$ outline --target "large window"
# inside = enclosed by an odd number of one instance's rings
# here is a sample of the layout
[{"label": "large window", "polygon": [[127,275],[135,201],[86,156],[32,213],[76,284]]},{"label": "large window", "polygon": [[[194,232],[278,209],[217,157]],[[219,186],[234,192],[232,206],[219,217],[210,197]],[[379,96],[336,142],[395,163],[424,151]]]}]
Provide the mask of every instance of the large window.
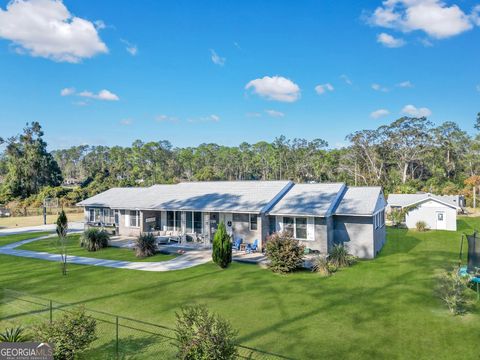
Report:
[{"label": "large window", "polygon": [[130,220],[129,226],[132,227],[138,227],[140,226],[139,221],[139,211],[129,211],[129,216]]},{"label": "large window", "polygon": [[295,218],[295,238],[300,239],[307,239],[307,218],[301,217],[302,218],[299,217]]},{"label": "large window", "polygon": [[[167,211],[167,231],[180,231],[181,229],[181,211]],[[188,219],[187,221],[187,232],[188,230]]]},{"label": "large window", "polygon": [[167,211],[167,231],[172,231],[174,230],[175,222],[175,212],[171,211]]},{"label": "large window", "polygon": [[176,231],[180,231],[181,229],[181,211],[176,211],[175,214],[175,229]]},{"label": "large window", "polygon": [[250,214],[250,230],[252,231],[256,231],[258,228],[258,222],[257,215],[255,214]]},{"label": "large window", "polygon": [[202,217],[201,212],[186,212],[186,232],[189,233],[201,233],[202,231]]},{"label": "large window", "polygon": [[291,235],[293,238],[305,240],[307,239],[307,217],[283,217],[283,223],[284,231]]}]

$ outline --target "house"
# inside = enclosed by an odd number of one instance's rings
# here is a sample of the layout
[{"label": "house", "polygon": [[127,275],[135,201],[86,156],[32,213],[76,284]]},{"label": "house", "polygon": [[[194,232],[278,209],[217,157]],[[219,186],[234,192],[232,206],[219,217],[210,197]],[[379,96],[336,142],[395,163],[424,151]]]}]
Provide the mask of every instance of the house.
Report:
[{"label": "house", "polygon": [[229,233],[236,239],[241,238],[243,242],[252,243],[255,239],[259,240],[260,249],[264,247],[269,235],[279,231],[287,231],[308,248],[327,254],[335,244],[344,244],[352,254],[364,258],[374,258],[385,242],[385,218],[384,213],[386,204],[381,187],[349,187],[342,183],[326,184],[296,184],[290,181],[216,181],[214,182],[187,182],[171,185],[154,185],[150,187],[128,188],[113,188],[83,201],[76,205],[84,207],[86,226],[112,227],[118,235],[137,236],[142,232],[161,231],[172,231],[184,234],[199,234],[211,240],[220,222],[224,222]]},{"label": "house", "polygon": [[415,228],[418,221],[424,221],[429,229],[436,230],[445,230],[456,231],[457,227],[456,221],[458,213],[463,212],[464,200],[462,196],[458,196],[436,195],[428,193],[420,193],[418,194],[390,194],[388,197],[388,212],[395,208],[412,208],[406,215],[405,223],[408,228]]}]

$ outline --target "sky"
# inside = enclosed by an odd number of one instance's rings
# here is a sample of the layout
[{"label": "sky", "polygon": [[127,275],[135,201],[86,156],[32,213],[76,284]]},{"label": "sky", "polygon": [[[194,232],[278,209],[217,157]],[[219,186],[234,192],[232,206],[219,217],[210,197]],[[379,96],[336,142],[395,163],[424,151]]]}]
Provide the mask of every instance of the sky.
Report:
[{"label": "sky", "polygon": [[332,148],[346,145],[345,135],[357,130],[375,128],[404,116],[426,116],[436,124],[453,120],[471,134],[480,106],[480,0],[408,0],[362,1],[308,0],[291,1],[245,0],[239,1],[164,1],[24,0],[0,1],[0,136],[5,138],[20,133],[26,122],[39,121],[44,128],[46,140],[51,150],[80,144],[129,146],[134,140],[151,141],[168,140],[175,146],[192,146],[212,142],[224,145],[237,145],[243,142],[271,141],[282,134],[288,138],[325,139]]}]

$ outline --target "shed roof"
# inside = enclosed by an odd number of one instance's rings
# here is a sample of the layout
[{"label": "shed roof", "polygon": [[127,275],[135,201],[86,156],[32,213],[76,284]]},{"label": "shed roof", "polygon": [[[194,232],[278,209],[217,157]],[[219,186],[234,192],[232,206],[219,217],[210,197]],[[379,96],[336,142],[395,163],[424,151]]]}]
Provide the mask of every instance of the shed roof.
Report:
[{"label": "shed roof", "polygon": [[453,207],[457,209],[461,209],[459,202],[459,196],[453,195],[436,195],[428,193],[420,193],[418,194],[389,194],[387,202],[389,206],[393,206],[404,207],[418,204],[427,200],[431,200],[442,203],[448,206]]}]

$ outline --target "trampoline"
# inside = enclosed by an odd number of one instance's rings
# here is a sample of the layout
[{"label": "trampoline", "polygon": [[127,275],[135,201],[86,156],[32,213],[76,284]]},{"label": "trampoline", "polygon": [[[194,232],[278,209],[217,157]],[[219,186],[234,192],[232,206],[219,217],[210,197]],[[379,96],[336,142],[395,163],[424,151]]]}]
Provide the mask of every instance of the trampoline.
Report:
[{"label": "trampoline", "polygon": [[470,282],[476,285],[477,297],[478,301],[480,298],[480,237],[477,233],[477,230],[471,235],[463,234],[461,243],[460,252],[460,262],[462,259],[464,239],[466,239],[468,247],[467,256],[467,265],[460,267],[459,274],[462,276],[469,277]]}]

